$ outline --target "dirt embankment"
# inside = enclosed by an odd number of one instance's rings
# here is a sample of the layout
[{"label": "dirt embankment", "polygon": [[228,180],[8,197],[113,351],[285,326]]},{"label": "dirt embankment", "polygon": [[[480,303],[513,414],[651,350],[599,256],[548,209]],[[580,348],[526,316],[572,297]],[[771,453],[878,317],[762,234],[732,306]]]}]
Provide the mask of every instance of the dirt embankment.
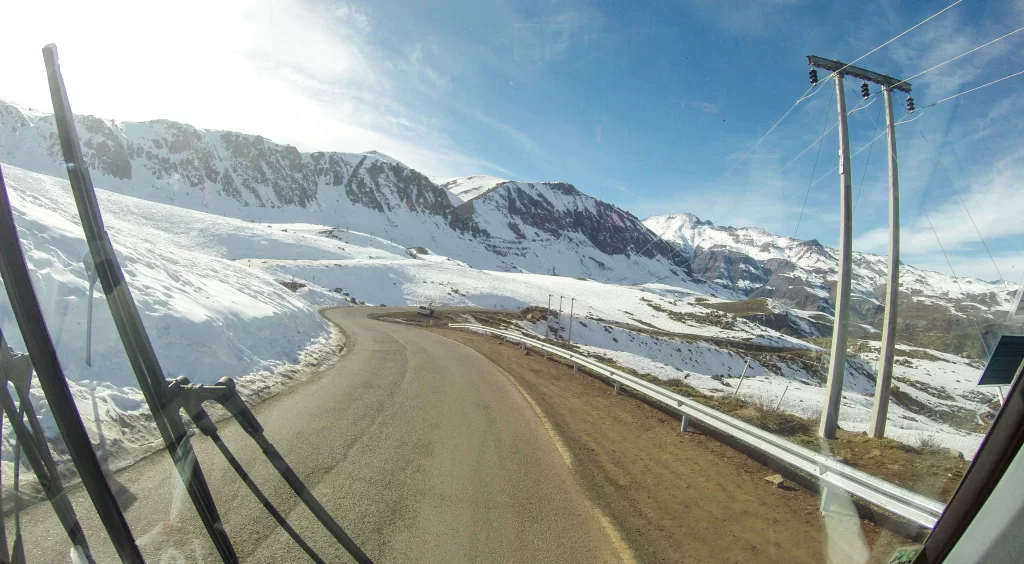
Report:
[{"label": "dirt embankment", "polygon": [[826,526],[819,510],[818,494],[790,485],[778,490],[763,479],[774,472],[743,454],[696,431],[679,433],[679,421],[632,397],[613,394],[611,387],[592,377],[533,353],[527,355],[516,345],[502,345],[492,337],[436,328],[429,329],[471,347],[505,370],[538,405],[568,447],[576,473],[596,505],[608,515],[642,562],[819,562],[844,557],[853,552],[869,553],[871,561],[885,561],[895,547],[910,544],[907,540],[872,523],[849,517],[838,527]]}]

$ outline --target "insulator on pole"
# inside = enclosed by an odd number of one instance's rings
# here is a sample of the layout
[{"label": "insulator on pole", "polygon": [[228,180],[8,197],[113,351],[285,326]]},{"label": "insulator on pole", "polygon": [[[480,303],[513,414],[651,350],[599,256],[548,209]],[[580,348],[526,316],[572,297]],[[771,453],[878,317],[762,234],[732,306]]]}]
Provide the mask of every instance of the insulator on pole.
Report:
[{"label": "insulator on pole", "polygon": [[915,106],[913,97],[908,97],[907,102],[907,107],[908,113],[913,113],[915,110]]},{"label": "insulator on pole", "polygon": [[816,69],[812,68],[809,72],[809,76],[810,82],[812,85],[816,85],[819,81],[818,74]]},{"label": "insulator on pole", "polygon": [[867,82],[863,82],[861,86],[861,93],[862,97],[866,99],[870,97],[870,90],[869,86]]}]

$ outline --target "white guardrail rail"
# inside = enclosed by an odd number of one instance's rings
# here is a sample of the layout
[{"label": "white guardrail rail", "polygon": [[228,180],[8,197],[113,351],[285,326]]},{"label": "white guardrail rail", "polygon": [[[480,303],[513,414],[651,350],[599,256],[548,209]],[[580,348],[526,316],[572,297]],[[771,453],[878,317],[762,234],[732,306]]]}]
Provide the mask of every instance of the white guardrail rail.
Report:
[{"label": "white guardrail rail", "polygon": [[681,413],[684,430],[691,417],[705,426],[736,439],[804,473],[817,478],[822,486],[823,509],[830,494],[828,486],[833,486],[888,512],[928,528],[933,528],[944,508],[944,504],[846,465],[826,455],[815,452],[651,383],[548,343],[513,332],[474,324],[457,323],[448,327],[477,331],[504,337],[563,358],[628,387]]}]

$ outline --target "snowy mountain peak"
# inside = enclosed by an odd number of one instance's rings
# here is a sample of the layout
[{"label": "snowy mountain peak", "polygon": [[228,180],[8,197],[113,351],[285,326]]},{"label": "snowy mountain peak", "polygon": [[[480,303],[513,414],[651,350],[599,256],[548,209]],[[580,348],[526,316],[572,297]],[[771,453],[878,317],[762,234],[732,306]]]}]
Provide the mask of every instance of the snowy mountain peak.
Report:
[{"label": "snowy mountain peak", "polygon": [[[802,240],[772,234],[761,228],[716,226],[691,214],[672,214],[646,218],[644,224],[663,239],[678,246],[692,261],[690,268],[699,277],[753,297],[771,298],[795,309],[831,313],[834,308],[834,289],[838,271],[838,250],[824,246],[816,239]],[[963,278],[956,280],[946,275],[903,265],[900,272],[901,338],[927,346],[949,351],[977,354],[982,349],[977,327],[996,322],[995,310],[1008,307],[1012,291],[1001,284]],[[886,279],[886,257],[855,252],[853,274],[853,316],[856,321],[877,327],[881,316]],[[933,323],[950,321],[949,342],[939,343],[923,340]]]},{"label": "snowy mountain peak", "polygon": [[361,153],[362,154],[386,162],[390,164],[398,165],[407,168],[411,168],[406,165],[397,159],[376,150],[372,150]]}]

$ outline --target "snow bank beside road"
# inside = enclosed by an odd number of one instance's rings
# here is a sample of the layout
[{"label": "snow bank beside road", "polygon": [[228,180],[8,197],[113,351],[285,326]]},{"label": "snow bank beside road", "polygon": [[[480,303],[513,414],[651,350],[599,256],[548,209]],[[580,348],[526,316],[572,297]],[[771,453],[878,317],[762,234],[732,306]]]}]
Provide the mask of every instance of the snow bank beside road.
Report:
[{"label": "snow bank beside road", "polygon": [[[306,243],[304,234],[267,233],[270,229],[241,221],[147,202],[99,190],[98,194],[106,225],[167,378],[184,375],[194,382],[211,383],[224,376],[236,377],[244,388],[256,390],[267,386],[276,371],[299,362],[300,351],[329,353],[331,325],[319,315],[316,307],[262,271],[227,258],[274,246],[274,254],[290,250],[335,257],[325,241],[319,248]],[[88,251],[68,182],[4,165],[4,175],[35,287],[67,378],[71,382],[80,412],[96,443],[103,443],[115,459],[154,439],[145,422],[148,413],[98,283],[93,302],[92,366],[84,364],[88,283],[82,260]],[[14,350],[25,350],[5,292],[0,299],[0,326]],[[32,395],[47,434],[57,434],[42,393],[35,388]],[[5,421],[2,456],[5,462],[12,460],[10,425]]]}]

